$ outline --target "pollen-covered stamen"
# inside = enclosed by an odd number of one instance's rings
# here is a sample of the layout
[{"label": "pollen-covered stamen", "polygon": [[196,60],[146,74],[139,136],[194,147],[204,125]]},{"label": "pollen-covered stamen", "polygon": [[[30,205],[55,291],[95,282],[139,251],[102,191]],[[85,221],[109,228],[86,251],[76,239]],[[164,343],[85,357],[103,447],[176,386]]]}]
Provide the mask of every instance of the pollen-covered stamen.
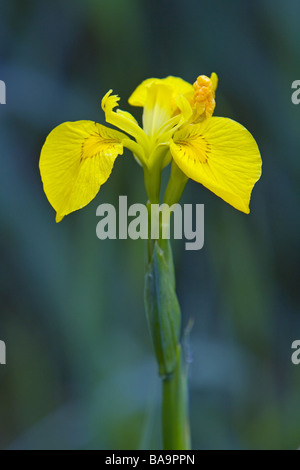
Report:
[{"label": "pollen-covered stamen", "polygon": [[215,102],[215,89],[212,79],[204,75],[200,75],[197,79],[193,85],[195,91],[194,96],[191,103],[194,113],[193,118],[193,122],[200,122],[206,118],[211,117],[214,111],[216,103]]}]

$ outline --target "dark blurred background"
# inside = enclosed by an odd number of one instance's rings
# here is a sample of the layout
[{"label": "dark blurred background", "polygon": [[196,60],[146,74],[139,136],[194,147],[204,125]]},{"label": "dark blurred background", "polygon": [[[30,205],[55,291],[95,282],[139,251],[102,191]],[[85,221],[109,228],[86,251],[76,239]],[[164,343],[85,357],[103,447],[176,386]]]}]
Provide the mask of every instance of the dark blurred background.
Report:
[{"label": "dark blurred background", "polygon": [[[185,252],[183,240],[174,242],[178,292],[183,312],[183,327],[193,318],[194,322],[188,346],[192,362],[189,369],[191,422],[194,449],[296,449],[300,444],[300,367],[291,363],[291,343],[300,337],[299,292],[299,234],[300,108],[291,103],[291,83],[300,77],[300,2],[296,0],[214,0],[210,2],[197,0],[79,0],[0,0],[0,77],[7,85],[7,105],[0,105],[0,213],[1,221],[0,244],[0,340],[6,341],[7,365],[0,365],[0,449],[158,449],[160,444],[159,418],[160,386],[144,315],[143,294],[144,241],[99,241],[96,237],[96,208],[102,201],[118,205],[118,195],[128,195],[128,203],[145,202],[142,173],[129,152],[117,160],[112,176],[91,204],[56,224],[53,211],[43,192],[38,167],[40,150],[48,133],[62,121],[87,119],[105,123],[100,100],[111,87],[121,96],[121,109],[129,110],[127,99],[138,84],[147,77],[177,75],[192,83],[198,75],[215,72],[219,75],[216,115],[231,117],[249,129],[257,140],[263,158],[263,176],[254,189],[249,216],[239,213],[200,185],[189,181],[182,203],[205,203],[205,247],[199,252]],[[135,117],[140,118],[140,110],[134,110]]]}]

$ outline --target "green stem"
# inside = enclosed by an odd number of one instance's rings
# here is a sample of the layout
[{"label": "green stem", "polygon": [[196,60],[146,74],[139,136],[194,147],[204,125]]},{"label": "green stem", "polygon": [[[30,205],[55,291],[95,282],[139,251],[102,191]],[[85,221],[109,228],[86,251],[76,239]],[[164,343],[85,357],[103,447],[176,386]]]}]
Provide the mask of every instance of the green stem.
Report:
[{"label": "green stem", "polygon": [[188,178],[179,168],[173,160],[172,162],[170,179],[167,186],[164,198],[164,202],[170,206],[174,204],[178,203],[181,197],[188,180]]},{"label": "green stem", "polygon": [[146,191],[149,201],[153,204],[158,204],[159,202],[160,193],[161,185],[161,172],[160,167],[154,167],[151,171],[146,167],[144,167],[144,182]]},{"label": "green stem", "polygon": [[188,450],[191,448],[188,410],[187,389],[187,374],[183,362],[180,344],[178,345],[177,354],[176,368],[173,375],[163,378],[162,418],[163,446],[164,450]]},{"label": "green stem", "polygon": [[[181,313],[176,293],[174,267],[171,246],[169,240],[162,239],[160,234],[159,240],[148,240],[148,253],[146,265],[145,288],[145,301],[146,315],[154,348],[159,371],[162,381],[163,392],[162,403],[162,426],[163,446],[164,450],[190,450],[190,441],[187,387],[187,372],[182,355],[180,343],[180,333]],[[148,202],[149,226],[151,226],[151,204]]]}]

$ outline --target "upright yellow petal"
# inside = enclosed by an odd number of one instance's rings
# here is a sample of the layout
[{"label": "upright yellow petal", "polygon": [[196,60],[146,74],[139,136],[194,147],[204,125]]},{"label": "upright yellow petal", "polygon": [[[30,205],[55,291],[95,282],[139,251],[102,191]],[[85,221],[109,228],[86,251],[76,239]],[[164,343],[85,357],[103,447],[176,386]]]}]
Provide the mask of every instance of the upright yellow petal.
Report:
[{"label": "upright yellow petal", "polygon": [[183,95],[189,98],[193,97],[194,90],[192,85],[179,77],[169,76],[162,79],[155,78],[151,78],[144,81],[140,84],[132,94],[129,99],[129,104],[133,106],[137,106],[142,107],[145,105],[147,98],[147,94],[149,89],[152,84],[160,85],[161,84],[166,85],[172,89],[173,95]]},{"label": "upright yellow petal", "polygon": [[76,122],[65,122],[54,129],[48,136],[42,149],[40,159],[40,170],[45,192],[50,203],[57,212],[56,221],[61,221],[64,216],[85,206],[96,196],[102,184],[106,182],[111,173],[116,157],[123,152],[122,140],[128,136],[91,121],[78,121]]},{"label": "upright yellow petal", "polygon": [[192,111],[190,102],[194,94],[194,89],[192,85],[178,77],[169,76],[163,79],[152,78],[144,81],[138,86],[129,99],[129,104],[136,106],[144,106],[143,117],[143,128],[145,132],[150,138],[155,137],[156,139],[160,136],[176,126],[180,125],[191,117]]},{"label": "upright yellow petal", "polygon": [[143,128],[146,134],[150,137],[156,136],[159,129],[171,119],[174,114],[174,108],[172,102],[172,91],[169,87],[164,84],[152,83],[148,90],[147,94],[147,98],[144,106],[143,117]]},{"label": "upright yellow petal", "polygon": [[194,92],[193,85],[186,81],[180,78],[180,77],[169,76],[164,79],[163,79],[165,83],[166,84],[172,88],[174,94],[177,95],[183,95],[187,97],[187,98],[191,98],[192,97]]},{"label": "upright yellow petal", "polygon": [[147,97],[149,87],[154,83],[158,83],[162,80],[155,78],[149,78],[151,79],[144,80],[135,90],[131,95],[128,100],[128,103],[132,106],[143,107],[145,104]]},{"label": "upright yellow petal", "polygon": [[242,125],[230,119],[217,117],[212,117],[199,124],[188,125],[176,132],[170,146],[171,153],[179,168],[190,178],[200,183],[237,209],[248,214],[251,193],[254,185],[261,175],[261,159],[259,150],[253,137]]},{"label": "upright yellow petal", "polygon": [[211,75],[210,79],[211,79],[213,86],[213,90],[216,91],[218,84],[218,78],[217,74],[213,72]]}]

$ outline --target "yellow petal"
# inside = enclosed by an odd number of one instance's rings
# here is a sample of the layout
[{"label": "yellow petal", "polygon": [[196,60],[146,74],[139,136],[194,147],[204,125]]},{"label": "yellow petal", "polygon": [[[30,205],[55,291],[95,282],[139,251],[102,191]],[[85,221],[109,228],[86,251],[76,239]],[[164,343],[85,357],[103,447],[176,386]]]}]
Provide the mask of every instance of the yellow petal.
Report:
[{"label": "yellow petal", "polygon": [[45,193],[50,203],[57,212],[56,221],[59,222],[64,216],[85,206],[96,196],[102,184],[106,182],[111,173],[116,157],[124,152],[122,141],[126,136],[121,133],[90,121],[78,121],[76,122],[65,122],[54,129],[47,138],[41,152],[40,161],[40,171]]},{"label": "yellow petal", "polygon": [[180,78],[180,77],[169,76],[164,79],[165,84],[166,84],[171,87],[175,95],[179,95],[177,94],[183,95],[187,97],[192,97],[194,92],[193,85]]},{"label": "yellow petal", "polygon": [[143,117],[143,128],[146,134],[151,137],[155,135],[159,129],[171,119],[174,113],[174,108],[172,104],[172,90],[167,86],[163,84],[152,83],[148,90],[147,94],[147,98],[144,106]]},{"label": "yellow petal", "polygon": [[254,185],[261,175],[261,159],[259,150],[253,137],[243,126],[236,122],[226,118],[212,117],[199,124],[189,125],[176,132],[170,146],[171,153],[179,168],[190,178],[200,183],[237,209],[248,214],[251,193]]},{"label": "yellow petal", "polygon": [[194,89],[192,85],[177,77],[170,76],[163,79],[152,78],[144,81],[134,92],[128,100],[131,105],[144,107],[143,116],[143,128],[146,134],[150,137],[161,135],[166,133],[170,129],[190,118],[192,111],[190,103],[194,93]]},{"label": "yellow petal", "polygon": [[[147,148],[148,142],[148,138],[145,133],[140,127],[134,117],[129,113],[118,109],[115,111],[114,109],[118,107],[118,103],[120,99],[117,95],[112,95],[112,90],[109,90],[103,98],[101,104],[103,110],[105,115],[106,122],[115,126],[121,130],[129,134],[135,138],[138,143],[142,145],[142,147]],[[139,156],[142,158],[142,155]]]},{"label": "yellow petal", "polygon": [[218,84],[218,78],[217,74],[213,72],[211,75],[210,79],[211,79],[213,86],[214,91],[216,91]]},{"label": "yellow petal", "polygon": [[132,94],[129,99],[129,104],[133,106],[138,106],[142,107],[146,104],[148,90],[152,84],[160,85],[161,84],[166,85],[172,89],[173,95],[183,95],[189,98],[192,98],[194,91],[193,86],[179,77],[170,76],[163,79],[153,78],[148,79],[142,82],[136,89]]},{"label": "yellow petal", "polygon": [[154,83],[159,83],[161,79],[151,78],[146,80],[145,80],[137,87],[128,100],[128,103],[132,106],[143,107],[145,104],[147,97],[149,87]]}]

